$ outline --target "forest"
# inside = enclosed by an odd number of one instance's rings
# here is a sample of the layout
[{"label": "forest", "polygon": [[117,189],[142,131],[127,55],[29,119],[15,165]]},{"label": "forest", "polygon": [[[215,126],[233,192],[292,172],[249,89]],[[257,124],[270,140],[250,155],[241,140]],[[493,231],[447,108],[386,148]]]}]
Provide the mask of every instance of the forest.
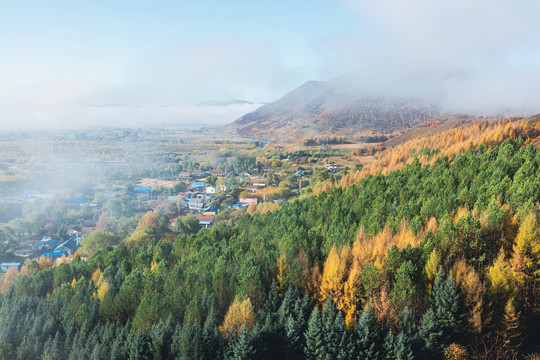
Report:
[{"label": "forest", "polygon": [[160,221],[160,214],[150,212],[142,217],[136,228],[116,249],[109,246],[55,265],[44,259],[26,264],[19,274],[7,272],[0,302],[0,359],[410,359],[536,359],[540,350],[540,231],[540,152],[520,136],[495,143],[461,148],[454,152],[442,151],[409,152],[410,160],[383,173],[365,168],[361,174],[348,176],[320,190],[265,212],[251,212],[192,234],[173,235]]}]

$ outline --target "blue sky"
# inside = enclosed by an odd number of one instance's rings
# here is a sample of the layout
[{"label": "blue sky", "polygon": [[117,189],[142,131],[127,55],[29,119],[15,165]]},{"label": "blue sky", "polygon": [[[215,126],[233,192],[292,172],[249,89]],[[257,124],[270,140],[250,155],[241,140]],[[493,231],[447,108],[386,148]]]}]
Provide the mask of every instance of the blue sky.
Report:
[{"label": "blue sky", "polygon": [[540,76],[540,34],[536,24],[540,8],[537,0],[458,0],[451,2],[439,0],[411,0],[261,1],[46,1],[0,1],[0,127],[46,127],[149,123],[197,123],[220,124],[232,120],[253,107],[240,107],[233,109],[201,109],[193,105],[201,101],[240,98],[257,102],[272,101],[308,80],[326,80],[354,70],[360,74],[358,81],[369,87],[392,87],[410,91],[402,80],[417,74],[434,74],[429,82],[411,91],[441,87],[439,80],[450,74],[467,74],[467,81],[446,83],[445,99],[452,105],[468,106],[473,94],[479,106],[491,106],[507,100],[509,106],[533,106]]}]

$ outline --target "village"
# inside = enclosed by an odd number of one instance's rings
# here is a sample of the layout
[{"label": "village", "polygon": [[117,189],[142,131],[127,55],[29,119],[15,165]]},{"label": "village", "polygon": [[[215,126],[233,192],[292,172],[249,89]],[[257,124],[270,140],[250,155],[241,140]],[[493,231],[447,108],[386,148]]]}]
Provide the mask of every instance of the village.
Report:
[{"label": "village", "polygon": [[[169,229],[174,232],[177,228],[177,222],[188,216],[195,217],[199,228],[208,228],[214,224],[217,214],[221,212],[245,211],[251,206],[254,210],[258,204],[269,202],[276,203],[286,201],[292,196],[293,192],[309,186],[310,173],[300,170],[290,174],[290,180],[294,177],[294,183],[288,185],[294,189],[286,187],[277,172],[246,172],[224,171],[219,169],[207,170],[195,169],[191,171],[180,171],[174,180],[158,178],[140,178],[135,182],[115,181],[108,184],[98,184],[88,194],[78,193],[69,196],[67,191],[53,190],[41,192],[37,190],[24,190],[22,196],[4,196],[1,201],[34,205],[48,203],[62,203],[70,215],[79,213],[78,222],[58,225],[58,219],[47,217],[44,226],[23,240],[12,252],[13,260],[0,263],[0,270],[5,273],[10,267],[20,269],[25,261],[43,258],[59,262],[74,256],[84,236],[98,230],[95,219],[105,211],[118,218],[150,211],[164,214],[168,220]],[[330,175],[341,168],[334,164],[325,164],[324,168]]]}]

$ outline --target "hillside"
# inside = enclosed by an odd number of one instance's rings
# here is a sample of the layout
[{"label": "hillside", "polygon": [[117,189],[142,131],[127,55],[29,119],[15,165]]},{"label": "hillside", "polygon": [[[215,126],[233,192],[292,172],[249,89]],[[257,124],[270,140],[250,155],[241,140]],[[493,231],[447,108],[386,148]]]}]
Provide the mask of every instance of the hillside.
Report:
[{"label": "hillside", "polygon": [[87,259],[75,256],[71,263],[53,264],[44,259],[26,264],[17,277],[6,283],[0,304],[0,359],[102,359],[321,359],[513,359],[540,350],[537,340],[540,333],[540,239],[538,215],[540,210],[540,154],[533,145],[540,137],[539,117],[512,121],[492,120],[459,123],[444,132],[411,139],[377,154],[372,166],[343,182],[323,192],[285,203],[274,211],[247,213],[232,221],[190,235],[169,233],[160,227],[157,213],[149,212],[118,248],[105,247]]},{"label": "hillside", "polygon": [[403,130],[441,115],[436,105],[427,101],[416,98],[374,96],[360,91],[346,85],[339,79],[324,82],[314,81],[307,82],[276,101],[263,106],[256,110],[243,116],[225,127],[225,131],[231,133],[275,139],[291,139],[308,136],[329,135],[343,135],[348,136],[361,132],[389,134],[399,130]]}]

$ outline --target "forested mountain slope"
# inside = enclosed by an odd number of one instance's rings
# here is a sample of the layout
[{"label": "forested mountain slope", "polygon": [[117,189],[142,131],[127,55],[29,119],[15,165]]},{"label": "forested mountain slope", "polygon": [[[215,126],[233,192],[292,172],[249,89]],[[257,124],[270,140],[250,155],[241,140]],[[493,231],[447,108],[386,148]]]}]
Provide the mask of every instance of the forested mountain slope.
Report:
[{"label": "forested mountain slope", "polygon": [[0,312],[0,359],[66,358],[73,359],[305,359],[377,359],[507,358],[538,351],[540,315],[540,235],[538,226],[540,193],[540,153],[527,140],[503,131],[502,144],[470,145],[450,154],[450,142],[436,150],[418,148],[393,171],[384,174],[351,176],[340,186],[285,204],[276,211],[243,215],[232,226],[224,224],[167,242],[159,239],[169,237],[151,221],[142,222],[125,244],[116,249],[105,248],[86,260],[75,258],[71,264],[30,263],[2,297]]}]

